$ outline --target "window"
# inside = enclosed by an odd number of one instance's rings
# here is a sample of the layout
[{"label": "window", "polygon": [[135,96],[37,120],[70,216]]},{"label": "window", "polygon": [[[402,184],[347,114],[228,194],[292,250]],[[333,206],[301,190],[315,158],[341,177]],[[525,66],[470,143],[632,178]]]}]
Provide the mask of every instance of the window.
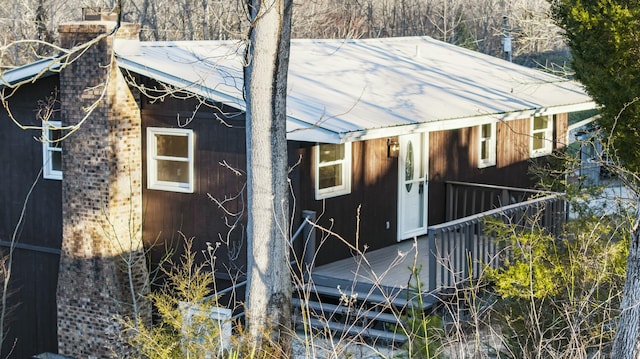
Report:
[{"label": "window", "polygon": [[496,123],[489,123],[487,124],[480,125],[478,130],[479,134],[479,156],[478,167],[482,168],[496,165]]},{"label": "window", "polygon": [[62,148],[61,146],[62,130],[58,129],[62,126],[60,121],[48,121],[43,123],[42,132],[43,167],[43,177],[47,179],[62,180],[63,177],[62,172]]},{"label": "window", "polygon": [[147,128],[147,188],[151,189],[178,192],[193,193],[194,189],[194,158],[193,131],[188,129]]},{"label": "window", "polygon": [[553,120],[551,116],[537,116],[532,119],[531,132],[531,156],[534,157],[549,154],[552,152],[553,146]]},{"label": "window", "polygon": [[316,147],[316,174],[315,187],[316,199],[321,199],[328,198],[350,193],[351,189],[351,143],[343,144],[321,144]]}]

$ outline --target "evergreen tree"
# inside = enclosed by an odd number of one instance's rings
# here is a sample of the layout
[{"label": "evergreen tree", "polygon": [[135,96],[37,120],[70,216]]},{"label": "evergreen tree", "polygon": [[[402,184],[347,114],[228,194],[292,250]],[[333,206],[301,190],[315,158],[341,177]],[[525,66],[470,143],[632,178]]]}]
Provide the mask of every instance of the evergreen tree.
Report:
[{"label": "evergreen tree", "polygon": [[602,108],[602,117],[598,122],[610,136],[610,141],[619,159],[631,170],[637,173],[640,169],[640,151],[636,151],[640,143],[640,66],[640,1],[634,0],[559,0],[551,2],[555,20],[565,31],[565,35],[572,53],[572,66],[576,78],[585,85],[587,91]]},{"label": "evergreen tree", "polygon": [[[609,134],[612,147],[625,166],[635,174],[640,173],[640,153],[637,149],[640,142],[640,122],[638,118],[640,114],[640,0],[555,0],[552,5],[553,13],[558,23],[566,32],[566,36],[573,55],[573,65],[577,79],[583,83],[589,93],[603,108],[600,123]],[[621,301],[620,315],[611,354],[611,358],[630,359],[640,357],[640,217],[636,217],[636,223],[632,229],[626,268],[626,278]],[[636,194],[639,187],[635,186]]]}]

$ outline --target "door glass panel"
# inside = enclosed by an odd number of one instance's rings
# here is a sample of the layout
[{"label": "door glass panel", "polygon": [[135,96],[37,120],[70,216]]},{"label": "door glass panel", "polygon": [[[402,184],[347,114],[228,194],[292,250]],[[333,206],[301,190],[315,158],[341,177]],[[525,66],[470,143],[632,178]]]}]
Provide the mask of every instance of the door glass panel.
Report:
[{"label": "door glass panel", "polygon": [[414,157],[414,153],[412,141],[408,141],[407,146],[405,160],[405,181],[405,185],[407,192],[411,191],[413,184],[411,181],[414,179],[414,174],[415,170],[414,165],[415,164]]}]

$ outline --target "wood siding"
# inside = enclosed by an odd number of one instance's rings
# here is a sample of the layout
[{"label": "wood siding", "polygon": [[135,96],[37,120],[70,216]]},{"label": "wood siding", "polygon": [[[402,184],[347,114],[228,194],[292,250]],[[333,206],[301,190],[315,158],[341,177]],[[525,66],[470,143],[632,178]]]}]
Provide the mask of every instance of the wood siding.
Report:
[{"label": "wood siding", "polygon": [[[429,225],[445,222],[445,181],[460,181],[525,188],[529,188],[535,184],[536,180],[528,171],[532,163],[540,163],[546,161],[545,157],[530,159],[530,138],[531,126],[529,118],[497,123],[496,140],[496,165],[478,169],[479,133],[479,126],[453,130],[431,132],[429,136],[430,145],[429,152]],[[563,149],[566,138],[567,114],[555,115],[554,140],[554,149]]]},{"label": "wood siding", "polygon": [[[352,143],[352,189],[351,194],[320,200],[315,200],[314,182],[315,178],[315,152],[312,144],[300,144],[300,153],[302,160],[300,167],[301,182],[299,196],[299,208],[315,210],[320,218],[319,224],[342,237],[347,244],[334,236],[317,234],[324,239],[318,241],[319,246],[316,261],[317,265],[323,264],[347,257],[354,253],[348,247],[355,246],[361,250],[372,250],[396,243],[397,221],[397,179],[398,175],[397,158],[390,158],[387,154],[387,138]],[[385,225],[389,222],[389,228]]]},{"label": "wood siding", "polygon": [[[57,352],[56,315],[56,288],[62,232],[61,181],[43,179],[40,171],[42,167],[42,144],[35,139],[41,136],[40,130],[22,130],[9,119],[3,107],[0,113],[0,160],[5,169],[0,184],[0,201],[2,208],[0,219],[0,252],[7,255],[7,246],[12,237],[31,186],[36,183],[26,205],[22,223],[17,232],[16,244],[20,247],[14,251],[9,298],[8,334],[3,343],[1,357],[26,358],[42,352]],[[37,101],[51,95],[58,84],[58,75],[40,79],[36,85],[25,85],[9,100],[12,113],[24,125],[41,125],[36,117]]]},{"label": "wood siding", "polygon": [[568,145],[568,113],[560,114],[554,116],[555,120],[554,139],[555,137],[554,149],[558,150],[563,148]]},{"label": "wood siding", "polygon": [[[193,115],[197,105],[197,101],[183,101],[168,97],[165,101],[152,103],[143,101],[142,109],[143,136],[142,140],[143,152],[143,238],[147,246],[152,248],[154,262],[158,263],[168,247],[180,254],[183,248],[183,237],[194,238],[194,250],[199,252],[207,249],[207,243],[214,245],[222,238],[228,238],[232,244],[240,246],[237,257],[230,257],[227,245],[222,245],[217,249],[216,256],[221,269],[224,263],[236,269],[242,269],[246,264],[244,223],[246,223],[244,185],[246,181],[245,171],[246,167],[244,115],[239,115],[237,111],[226,107],[214,108],[203,106]],[[176,128],[184,128],[193,129],[195,138],[194,193],[180,193],[161,190],[152,190],[147,188],[146,131],[147,127]],[[232,213],[239,213],[241,218],[237,228],[231,232],[226,223],[232,223],[234,218],[228,215],[211,200],[209,196],[221,200],[235,198],[225,202],[226,209]]]}]

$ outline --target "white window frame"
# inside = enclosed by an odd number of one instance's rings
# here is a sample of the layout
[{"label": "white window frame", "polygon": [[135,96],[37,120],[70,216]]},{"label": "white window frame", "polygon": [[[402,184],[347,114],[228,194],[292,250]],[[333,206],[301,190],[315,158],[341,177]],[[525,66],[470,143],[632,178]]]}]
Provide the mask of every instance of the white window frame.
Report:
[{"label": "white window frame", "polygon": [[[531,157],[537,157],[547,155],[552,153],[553,149],[553,145],[554,115],[543,115],[539,116],[531,117],[530,122],[530,129],[531,133],[530,140],[530,153]],[[547,117],[547,127],[540,129],[534,129],[535,119],[541,117]],[[542,133],[544,137],[543,140],[543,147],[534,150],[534,138],[537,133]]]},{"label": "white window frame", "polygon": [[[344,159],[320,163],[320,151],[323,144],[319,144],[315,146],[315,198],[318,200],[334,197],[351,193],[352,152],[352,144],[349,142],[342,144],[344,147]],[[320,167],[332,166],[335,165],[342,165],[342,185],[320,189]]]},{"label": "white window frame", "polygon": [[[186,193],[194,193],[194,135],[193,130],[180,128],[167,128],[147,127],[147,189]],[[157,146],[156,135],[179,136],[185,136],[188,140],[188,150],[187,157],[179,157],[161,156],[157,154]],[[188,162],[189,182],[182,182],[162,181],[158,179],[157,164],[159,160],[167,160],[183,162]]]},{"label": "white window frame", "polygon": [[[55,128],[61,128],[61,121],[48,121],[43,123],[42,128],[42,143],[43,165],[43,178],[55,180],[63,180],[63,174],[62,170],[57,170],[53,168],[53,153],[58,152],[62,154],[62,150],[60,142],[51,142],[52,136],[50,131]],[[60,145],[57,148],[56,145]]]},{"label": "white window frame", "polygon": [[[497,150],[496,131],[497,124],[495,122],[492,122],[479,125],[477,129],[478,131],[478,168],[484,168],[496,165],[496,154]],[[483,145],[488,142],[488,149],[489,153],[487,158],[482,158],[482,151]],[[487,125],[491,126],[489,133],[489,137],[483,137],[483,126],[487,126]]]}]

